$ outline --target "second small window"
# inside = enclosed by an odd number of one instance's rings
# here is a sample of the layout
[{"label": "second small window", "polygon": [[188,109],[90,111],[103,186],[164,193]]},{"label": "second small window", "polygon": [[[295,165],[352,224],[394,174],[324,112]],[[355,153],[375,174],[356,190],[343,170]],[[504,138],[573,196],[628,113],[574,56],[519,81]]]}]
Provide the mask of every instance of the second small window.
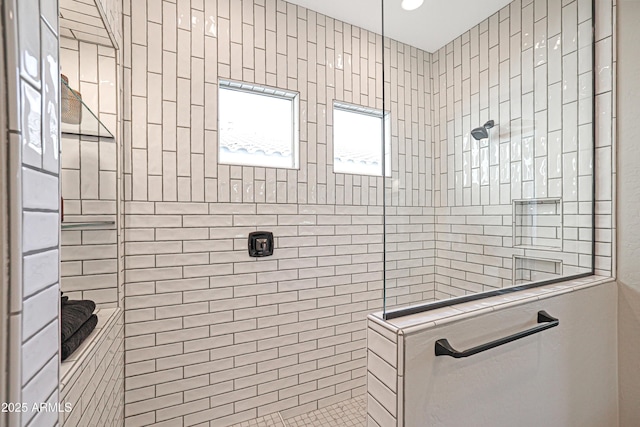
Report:
[{"label": "second small window", "polygon": [[391,176],[390,153],[391,143],[389,114],[379,110],[342,103],[334,102],[333,119],[334,172],[365,175],[382,176]]}]

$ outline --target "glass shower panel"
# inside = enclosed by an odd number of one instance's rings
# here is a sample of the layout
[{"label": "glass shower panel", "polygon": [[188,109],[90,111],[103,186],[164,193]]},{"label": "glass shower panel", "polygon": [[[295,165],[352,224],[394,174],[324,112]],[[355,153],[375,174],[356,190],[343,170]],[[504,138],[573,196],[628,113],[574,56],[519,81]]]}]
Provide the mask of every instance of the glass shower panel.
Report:
[{"label": "glass shower panel", "polygon": [[426,3],[414,10],[403,10],[404,1],[383,0],[384,77],[384,110],[388,111],[391,140],[391,175],[385,179],[385,314],[409,307],[434,307],[457,302],[477,293],[493,294],[594,273],[594,162],[593,5],[591,1],[525,0],[494,2],[495,9],[488,10],[485,3],[469,0],[463,9],[445,2]]}]

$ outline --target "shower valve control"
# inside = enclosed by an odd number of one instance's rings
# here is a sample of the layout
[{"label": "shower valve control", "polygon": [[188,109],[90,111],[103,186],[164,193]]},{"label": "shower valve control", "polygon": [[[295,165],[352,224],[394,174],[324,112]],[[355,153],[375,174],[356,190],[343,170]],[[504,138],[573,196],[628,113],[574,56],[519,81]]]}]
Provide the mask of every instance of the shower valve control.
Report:
[{"label": "shower valve control", "polygon": [[249,234],[248,242],[248,246],[249,256],[254,257],[264,257],[273,255],[274,245],[273,233],[267,232],[257,231]]}]

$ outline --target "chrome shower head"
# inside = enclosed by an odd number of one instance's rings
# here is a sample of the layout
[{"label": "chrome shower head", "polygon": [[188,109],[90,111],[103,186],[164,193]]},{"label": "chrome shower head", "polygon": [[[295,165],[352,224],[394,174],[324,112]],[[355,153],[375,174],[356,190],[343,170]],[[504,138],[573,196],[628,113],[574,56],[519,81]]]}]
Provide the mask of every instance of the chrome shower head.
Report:
[{"label": "chrome shower head", "polygon": [[482,127],[474,128],[471,132],[472,137],[477,140],[488,138],[488,130],[494,127],[496,123],[492,120],[488,120]]}]

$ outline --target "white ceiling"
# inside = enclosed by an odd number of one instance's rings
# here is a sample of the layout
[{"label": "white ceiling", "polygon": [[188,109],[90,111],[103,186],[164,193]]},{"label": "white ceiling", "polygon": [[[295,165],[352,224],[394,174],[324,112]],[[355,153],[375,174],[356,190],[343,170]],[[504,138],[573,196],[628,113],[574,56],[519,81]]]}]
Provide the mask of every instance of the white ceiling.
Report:
[{"label": "white ceiling", "polygon": [[[430,52],[434,52],[466,31],[490,16],[512,1],[510,0],[426,0],[421,7],[413,11],[405,11],[400,6],[401,0],[384,0],[384,35],[391,38]],[[382,0],[286,0],[288,1],[348,23],[382,34]]]}]

